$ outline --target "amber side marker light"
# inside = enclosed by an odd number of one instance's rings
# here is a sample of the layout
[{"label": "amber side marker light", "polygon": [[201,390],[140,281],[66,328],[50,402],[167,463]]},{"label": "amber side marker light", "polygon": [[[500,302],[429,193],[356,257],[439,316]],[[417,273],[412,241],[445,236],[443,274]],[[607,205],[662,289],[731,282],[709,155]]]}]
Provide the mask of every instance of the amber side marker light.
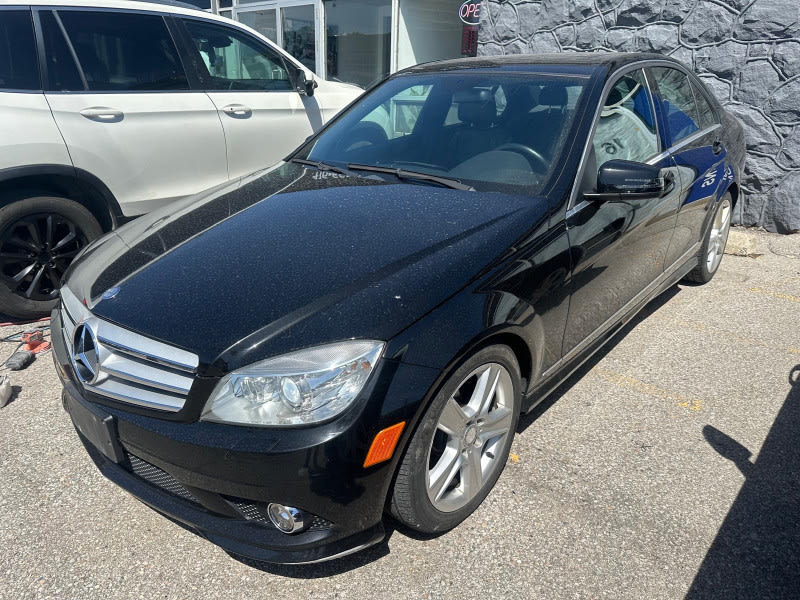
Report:
[{"label": "amber side marker light", "polygon": [[391,458],[405,426],[406,422],[401,422],[382,430],[375,436],[362,467],[368,467],[385,461]]}]

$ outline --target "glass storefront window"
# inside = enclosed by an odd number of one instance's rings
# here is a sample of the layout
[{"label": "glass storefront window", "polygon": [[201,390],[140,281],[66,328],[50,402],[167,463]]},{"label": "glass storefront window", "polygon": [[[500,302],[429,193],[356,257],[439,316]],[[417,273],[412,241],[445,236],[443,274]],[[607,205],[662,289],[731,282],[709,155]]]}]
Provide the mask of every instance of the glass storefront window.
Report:
[{"label": "glass storefront window", "polygon": [[254,29],[272,41],[277,43],[277,13],[276,9],[263,9],[251,11],[240,12],[238,16],[238,20],[248,26]]},{"label": "glass storefront window", "polygon": [[316,71],[315,24],[315,10],[314,5],[302,5],[291,7],[281,8],[281,14],[283,41],[283,48],[312,71]]},{"label": "glass storefront window", "polygon": [[326,59],[326,75],[328,79],[343,81],[366,87],[388,74],[390,70],[392,0],[327,0],[325,4],[327,54]]},{"label": "glass storefront window", "polygon": [[[465,4],[462,0],[400,0],[399,5],[398,39],[397,46],[397,69],[424,62],[475,55],[477,43],[477,27],[462,20],[461,11]],[[467,6],[473,6],[479,3],[473,2]]]}]

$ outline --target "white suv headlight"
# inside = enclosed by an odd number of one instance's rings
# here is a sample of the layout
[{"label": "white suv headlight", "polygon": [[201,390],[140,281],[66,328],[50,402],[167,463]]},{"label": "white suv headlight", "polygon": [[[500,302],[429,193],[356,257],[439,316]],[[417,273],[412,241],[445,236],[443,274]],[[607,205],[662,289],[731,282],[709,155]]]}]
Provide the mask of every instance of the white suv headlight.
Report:
[{"label": "white suv headlight", "polygon": [[311,424],[329,419],[339,414],[349,406],[363,388],[382,352],[385,343],[371,340],[352,340],[316,347],[276,357],[250,365],[227,375],[219,382],[205,406],[201,416],[203,420],[246,425],[291,426]]}]

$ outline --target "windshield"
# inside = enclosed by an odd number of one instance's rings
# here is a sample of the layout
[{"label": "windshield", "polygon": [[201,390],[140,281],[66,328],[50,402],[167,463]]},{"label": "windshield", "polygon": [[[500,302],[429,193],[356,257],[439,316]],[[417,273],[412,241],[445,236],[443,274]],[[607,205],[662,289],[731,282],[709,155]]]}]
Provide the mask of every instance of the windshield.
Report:
[{"label": "windshield", "polygon": [[[578,103],[587,81],[586,77],[529,73],[469,73],[459,72],[399,76],[388,81],[369,94],[299,153],[297,157],[340,168],[351,168],[356,172],[365,165],[429,174],[458,181],[479,190],[534,195],[540,193],[554,169],[572,124]],[[362,171],[365,176],[378,176],[375,171]],[[418,182],[432,184],[430,179]]]}]

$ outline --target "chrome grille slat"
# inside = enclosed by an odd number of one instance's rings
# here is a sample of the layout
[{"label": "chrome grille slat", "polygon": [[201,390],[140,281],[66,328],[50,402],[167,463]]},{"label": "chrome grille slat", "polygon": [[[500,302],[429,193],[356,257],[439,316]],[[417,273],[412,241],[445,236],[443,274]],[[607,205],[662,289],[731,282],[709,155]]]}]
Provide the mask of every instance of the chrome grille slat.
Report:
[{"label": "chrome grille slat", "polygon": [[87,391],[122,402],[161,411],[176,412],[183,408],[194,378],[200,358],[194,354],[133,332],[97,317],[67,288],[62,288],[62,334],[67,347],[72,353],[75,332],[79,325],[84,324],[92,330],[96,339],[99,372],[92,384],[84,383],[84,387]]}]

